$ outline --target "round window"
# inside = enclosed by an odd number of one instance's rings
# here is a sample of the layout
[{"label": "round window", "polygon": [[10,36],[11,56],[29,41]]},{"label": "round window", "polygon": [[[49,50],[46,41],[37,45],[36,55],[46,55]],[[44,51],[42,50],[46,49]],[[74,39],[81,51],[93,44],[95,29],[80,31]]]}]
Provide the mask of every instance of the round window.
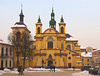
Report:
[{"label": "round window", "polygon": [[67,58],[70,59],[71,59],[71,57]]}]

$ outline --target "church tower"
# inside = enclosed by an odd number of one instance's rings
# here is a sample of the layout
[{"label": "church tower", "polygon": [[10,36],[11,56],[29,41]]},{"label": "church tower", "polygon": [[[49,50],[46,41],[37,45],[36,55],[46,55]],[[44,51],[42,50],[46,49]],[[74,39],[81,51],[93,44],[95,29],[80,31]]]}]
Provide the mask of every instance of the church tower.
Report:
[{"label": "church tower", "polygon": [[[24,15],[23,15],[23,12],[21,8],[21,13],[19,14],[19,22],[16,22],[14,25],[14,26],[11,27],[12,30],[12,33],[13,33],[13,40],[12,40],[12,44],[16,44],[17,45],[17,51],[14,49],[14,67],[16,67],[17,64],[17,68],[19,65],[23,65],[22,61],[23,62],[23,59],[21,59],[22,55],[20,53],[21,51],[19,47],[20,47],[20,45],[18,45],[20,43],[20,40],[23,36],[24,33],[27,34],[27,36],[29,36],[31,32],[28,30],[27,26],[24,24]],[[27,59],[25,65],[27,68],[28,60]],[[17,53],[16,53],[17,52]]]},{"label": "church tower", "polygon": [[64,23],[63,15],[62,17],[61,15],[61,20],[59,24],[59,33],[61,34],[65,34],[65,27],[66,23]]},{"label": "church tower", "polygon": [[56,29],[56,25],[55,16],[53,8],[52,7],[51,19],[49,22],[49,27],[52,28]]},{"label": "church tower", "polygon": [[41,20],[39,15],[38,22],[36,24],[36,34],[41,34],[42,32],[42,25]]}]

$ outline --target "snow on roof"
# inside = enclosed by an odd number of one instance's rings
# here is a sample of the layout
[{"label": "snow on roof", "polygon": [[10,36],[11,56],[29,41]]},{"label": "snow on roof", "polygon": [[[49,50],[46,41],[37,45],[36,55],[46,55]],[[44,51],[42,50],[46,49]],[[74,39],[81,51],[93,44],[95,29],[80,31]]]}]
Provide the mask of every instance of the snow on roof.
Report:
[{"label": "snow on roof", "polygon": [[13,44],[5,42],[3,42],[5,41],[0,41],[0,44],[11,45]]},{"label": "snow on roof", "polygon": [[36,39],[35,38],[31,36],[30,41],[36,41]]},{"label": "snow on roof", "polygon": [[93,47],[89,46],[84,47],[82,46],[81,45],[81,49],[92,48],[93,50]]},{"label": "snow on roof", "polygon": [[100,51],[100,49],[95,49],[97,50],[94,50],[91,52]]},{"label": "snow on roof", "polygon": [[12,27],[27,27],[23,24],[20,25],[16,24]]},{"label": "snow on roof", "polygon": [[86,47],[79,47],[82,49],[86,49]]},{"label": "snow on roof", "polygon": [[90,52],[85,53],[87,52],[81,52],[81,56],[84,57],[92,57],[92,53]]},{"label": "snow on roof", "polygon": [[69,37],[71,38],[66,38],[66,41],[78,41],[78,39],[74,39],[73,37]]}]

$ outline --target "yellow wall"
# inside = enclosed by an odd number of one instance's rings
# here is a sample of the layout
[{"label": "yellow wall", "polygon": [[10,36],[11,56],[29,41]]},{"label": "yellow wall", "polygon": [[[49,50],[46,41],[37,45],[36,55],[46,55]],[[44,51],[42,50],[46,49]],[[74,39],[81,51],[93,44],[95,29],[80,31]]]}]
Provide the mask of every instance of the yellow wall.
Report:
[{"label": "yellow wall", "polygon": [[[92,66],[92,57],[82,57],[83,61],[83,66]],[[89,61],[86,60],[89,59]]]},{"label": "yellow wall", "polygon": [[[41,67],[42,65],[42,60],[44,60],[44,66],[48,66],[48,61],[52,60],[51,61],[54,63],[52,64],[56,66],[54,67],[63,68],[67,68],[70,66],[67,64],[71,63],[71,67],[75,66],[77,68],[81,68],[82,66],[82,59],[81,54],[80,47],[81,46],[76,46],[76,44],[78,45],[78,41],[66,41],[65,38],[66,40],[65,32],[65,24],[60,24],[59,27],[59,31],[61,33],[56,33],[58,32],[52,28],[50,28],[46,29],[42,34],[42,24],[36,24],[36,34],[35,39],[37,40],[33,42],[33,47],[36,47],[34,51],[34,57],[33,61],[31,58],[30,62],[31,60],[30,65],[33,67]],[[53,49],[48,49],[48,38],[52,38],[53,42]],[[62,51],[61,46],[61,42],[64,41],[64,48]],[[28,67],[29,61],[30,60],[26,59],[26,63],[25,66]],[[40,27],[40,34],[37,34],[37,28]],[[64,32],[62,35],[61,32],[61,27],[63,27],[64,28]],[[67,45],[70,45],[71,47],[71,49],[67,49]],[[22,32],[25,30],[23,29],[19,29],[20,32]],[[20,60],[20,64],[22,65],[22,61],[24,60]],[[52,56],[52,58],[49,58],[50,53]],[[14,37],[14,33],[15,29],[13,29],[13,35]],[[71,57],[71,59],[68,58]],[[16,55],[15,58],[16,60]],[[70,51],[70,55],[69,53]],[[80,57],[77,57],[78,56]]]}]

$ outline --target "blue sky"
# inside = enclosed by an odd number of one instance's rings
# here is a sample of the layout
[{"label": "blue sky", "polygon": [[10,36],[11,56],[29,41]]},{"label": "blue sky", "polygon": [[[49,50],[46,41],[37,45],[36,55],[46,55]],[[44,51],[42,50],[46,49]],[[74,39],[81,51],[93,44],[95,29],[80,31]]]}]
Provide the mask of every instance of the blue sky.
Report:
[{"label": "blue sky", "polygon": [[74,38],[79,40],[79,45],[84,46],[91,46],[95,48],[100,48],[100,15],[100,0],[1,0],[0,5],[0,38],[4,40],[5,41],[7,41],[7,37],[8,35],[11,31],[11,26],[14,26],[14,22],[15,23],[19,21],[19,15],[21,8],[21,4],[23,4],[23,12],[25,16],[25,20],[24,21],[27,26],[31,32],[31,33],[34,37],[35,33],[35,23],[36,23],[39,16],[40,15],[42,23],[43,23],[43,31],[49,27],[50,14],[51,12],[52,6],[54,7],[55,17],[55,19],[57,23],[57,31],[59,28],[58,24],[60,21],[61,15],[63,15],[65,23],[67,24],[66,27],[66,33],[67,33],[71,34]]}]

